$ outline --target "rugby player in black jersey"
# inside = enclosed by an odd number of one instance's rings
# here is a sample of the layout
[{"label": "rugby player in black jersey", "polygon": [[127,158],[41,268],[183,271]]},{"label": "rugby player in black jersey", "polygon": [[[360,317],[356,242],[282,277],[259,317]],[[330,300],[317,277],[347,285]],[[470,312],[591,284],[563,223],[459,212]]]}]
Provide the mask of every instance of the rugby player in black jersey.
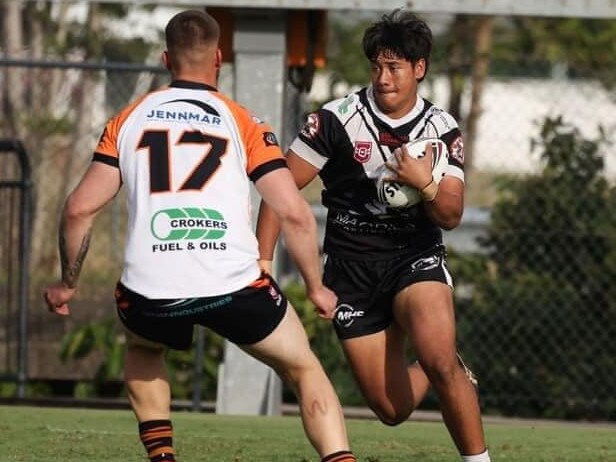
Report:
[{"label": "rugby player in black jersey", "polygon": [[[337,293],[338,304],[333,323],[352,371],[368,404],[383,423],[393,426],[405,421],[422,400],[431,384],[438,395],[444,421],[464,462],[490,462],[484,436],[474,378],[457,355],[455,318],[451,278],[446,265],[446,253],[442,240],[442,229],[451,230],[459,224],[463,213],[464,193],[464,154],[461,133],[453,117],[417,94],[418,85],[427,73],[433,36],[427,24],[408,11],[395,10],[367,28],[363,38],[363,50],[371,66],[371,85],[340,99],[332,101],[310,115],[286,154],[287,163],[299,188],[305,187],[319,174],[323,184],[322,203],[328,210],[324,244],[324,283]],[[391,169],[391,178],[419,189],[422,201],[410,207],[393,208],[379,200],[375,182],[385,163]],[[449,165],[439,185],[432,180],[431,147],[426,147],[427,156],[416,160],[404,155],[404,143],[437,136],[449,147]],[[262,203],[257,228],[262,268],[269,272],[279,228],[276,218],[267,205]],[[405,348],[408,340],[418,360],[408,365]]]}]

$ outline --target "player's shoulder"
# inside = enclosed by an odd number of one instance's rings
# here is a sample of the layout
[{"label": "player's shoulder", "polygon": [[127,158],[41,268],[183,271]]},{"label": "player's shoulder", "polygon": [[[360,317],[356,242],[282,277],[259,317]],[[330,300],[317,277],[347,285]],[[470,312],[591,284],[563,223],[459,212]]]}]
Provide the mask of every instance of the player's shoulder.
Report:
[{"label": "player's shoulder", "polygon": [[250,125],[269,126],[261,117],[257,115],[250,109],[223,93],[219,92],[212,92],[211,96],[226,108],[236,121],[242,125],[242,124],[246,123]]},{"label": "player's shoulder", "polygon": [[427,107],[423,117],[430,122],[437,132],[440,135],[451,132],[453,130],[457,130],[459,127],[457,120],[447,111],[427,100],[424,101]]},{"label": "player's shoulder", "polygon": [[329,101],[322,106],[322,110],[330,113],[343,122],[347,120],[355,114],[357,110],[362,104],[360,96],[360,91],[356,91],[348,94],[345,96]]},{"label": "player's shoulder", "polygon": [[213,91],[209,93],[210,97],[219,104],[226,106],[231,110],[235,112],[241,113],[243,115],[248,114],[248,109],[244,106],[227,95],[218,91]]},{"label": "player's shoulder", "polygon": [[163,95],[170,87],[166,85],[142,94],[127,104],[114,115],[113,119],[121,121],[122,123],[131,115],[139,111],[148,110],[149,105],[155,104],[156,99],[159,95]]}]

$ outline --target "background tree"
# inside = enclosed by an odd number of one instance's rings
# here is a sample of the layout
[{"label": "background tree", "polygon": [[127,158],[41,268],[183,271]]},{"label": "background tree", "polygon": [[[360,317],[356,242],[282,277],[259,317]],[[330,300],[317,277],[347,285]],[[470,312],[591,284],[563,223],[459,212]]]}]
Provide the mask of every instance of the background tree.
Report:
[{"label": "background tree", "polygon": [[328,34],[327,61],[325,72],[329,74],[329,95],[326,99],[334,98],[336,85],[342,83],[352,86],[362,86],[369,82],[370,76],[370,68],[362,49],[362,39],[365,30],[372,21],[367,19],[350,20],[340,15],[333,13],[328,16],[330,18]]},{"label": "background tree", "polygon": [[545,18],[515,17],[499,21],[498,32],[495,36],[493,72],[509,75],[538,75],[547,76],[551,74],[572,78],[598,78],[606,88],[613,90],[616,80],[616,22],[608,20],[573,18]]},{"label": "background tree", "polygon": [[[62,340],[60,358],[63,362],[90,359],[96,369],[91,381],[84,381],[78,384],[75,391],[76,397],[84,397],[103,396],[111,394],[115,397],[126,394],[123,379],[124,359],[126,350],[124,333],[114,316],[85,324],[67,333]],[[166,366],[170,379],[172,398],[177,399],[191,399],[195,377],[195,344],[188,350],[169,350],[166,354]],[[200,374],[202,396],[204,400],[216,400],[218,366],[223,358],[223,339],[211,330],[204,328],[204,343],[205,347]]]},{"label": "background tree", "polygon": [[[93,70],[6,66],[6,79],[1,80],[0,103],[9,116],[0,120],[0,129],[5,137],[14,137],[22,140],[31,159],[35,202],[31,266],[45,273],[56,267],[57,255],[55,240],[36,236],[47,236],[50,229],[56,229],[58,215],[64,199],[89,161],[94,146],[107,115],[99,110],[108,99],[113,103],[121,99],[122,105],[131,100],[130,82],[136,87],[137,80],[126,79],[127,95],[119,95],[116,89],[113,93],[114,99],[109,98],[106,87],[112,76]],[[37,61],[69,61],[97,63],[114,60],[144,62],[152,50],[160,47],[139,38],[122,38],[111,32],[111,27],[116,19],[125,17],[132,9],[145,7],[93,2],[85,4],[85,23],[71,18],[69,14],[71,2],[31,1],[0,1],[2,24],[0,48],[6,58]]]},{"label": "background tree", "polygon": [[539,139],[532,146],[540,150],[544,168],[539,174],[521,178],[504,178],[500,180],[500,195],[494,206],[484,245],[487,251],[487,258],[473,263],[473,270],[464,274],[475,287],[470,303],[462,303],[460,336],[467,339],[463,349],[471,357],[478,357],[481,351],[491,351],[490,355],[475,365],[482,379],[482,392],[486,406],[519,415],[558,417],[615,418],[616,405],[599,407],[596,403],[607,399],[608,390],[615,389],[616,346],[611,342],[616,324],[616,305],[612,286],[616,276],[616,217],[611,211],[616,210],[616,190],[610,187],[603,174],[603,159],[599,149],[605,142],[603,135],[594,140],[584,138],[577,129],[557,118],[544,120]]},{"label": "background tree", "polygon": [[[16,68],[14,69],[8,69],[6,73],[6,82],[2,90],[3,110],[7,115],[8,125],[6,128],[7,132],[13,136],[23,138],[24,131],[22,126],[18,123],[19,117],[23,110],[23,97],[24,93],[23,74],[23,70]],[[2,49],[7,57],[15,59],[22,58],[24,53],[23,40],[23,33],[21,17],[23,6],[22,2],[18,1],[12,2],[4,2],[0,5],[0,9],[2,20]]]}]

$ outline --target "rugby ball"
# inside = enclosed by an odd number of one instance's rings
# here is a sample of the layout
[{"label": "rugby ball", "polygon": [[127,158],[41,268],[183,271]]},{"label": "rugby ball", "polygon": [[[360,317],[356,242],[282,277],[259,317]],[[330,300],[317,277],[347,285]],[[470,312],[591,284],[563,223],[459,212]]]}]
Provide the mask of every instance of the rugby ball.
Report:
[{"label": "rugby ball", "polygon": [[[391,175],[391,171],[385,167],[380,173],[377,180],[377,191],[379,199],[390,207],[395,208],[401,208],[410,207],[422,201],[421,197],[417,189],[404,184],[385,180],[384,178]],[[424,138],[411,141],[405,145],[408,155],[416,159],[425,156],[427,143],[431,143],[433,157],[432,164],[432,170],[433,180],[438,184],[442,179],[445,173],[448,163],[449,154],[447,146],[443,141],[437,138]]]}]

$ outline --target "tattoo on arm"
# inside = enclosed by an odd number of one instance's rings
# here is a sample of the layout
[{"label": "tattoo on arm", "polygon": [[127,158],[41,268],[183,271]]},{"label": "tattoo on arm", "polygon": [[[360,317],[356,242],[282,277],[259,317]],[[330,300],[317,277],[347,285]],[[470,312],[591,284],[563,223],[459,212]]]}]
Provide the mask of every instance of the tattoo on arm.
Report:
[{"label": "tattoo on arm", "polygon": [[91,236],[91,229],[88,229],[83,238],[81,245],[74,262],[69,262],[67,251],[67,244],[65,236],[61,233],[59,243],[62,274],[62,282],[68,287],[72,289],[76,288],[77,282],[84,260],[89,249],[89,245]]}]

